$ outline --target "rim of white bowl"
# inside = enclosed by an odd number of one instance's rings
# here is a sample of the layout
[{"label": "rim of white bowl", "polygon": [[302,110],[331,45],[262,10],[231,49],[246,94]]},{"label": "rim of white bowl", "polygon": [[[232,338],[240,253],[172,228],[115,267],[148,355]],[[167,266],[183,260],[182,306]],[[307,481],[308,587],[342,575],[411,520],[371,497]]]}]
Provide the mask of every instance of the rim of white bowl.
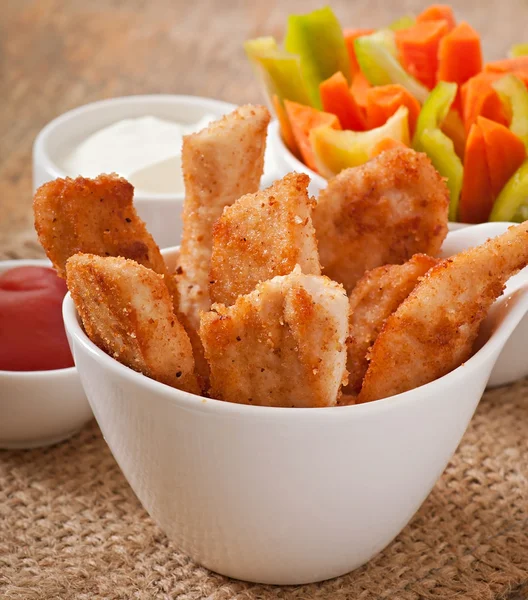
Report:
[{"label": "rim of white bowl", "polygon": [[[79,106],[60,115],[44,126],[35,139],[34,146],[34,152],[39,154],[39,159],[42,163],[42,167],[54,178],[64,178],[70,176],[61,169],[51,158],[46,150],[46,145],[49,139],[54,135],[56,128],[67,123],[83,117],[88,113],[96,113],[112,105],[127,105],[140,104],[144,102],[153,102],[162,105],[184,105],[192,103],[197,104],[216,113],[220,108],[223,112],[228,113],[235,109],[237,105],[224,101],[206,97],[188,95],[166,94],[137,94],[100,100]],[[175,194],[163,193],[144,194],[135,192],[133,201],[150,201],[154,200],[169,201],[176,199],[183,199],[184,193]]]},{"label": "rim of white bowl", "polygon": [[[18,371],[4,370],[0,369],[0,377],[9,377],[22,379],[49,377],[56,376],[59,374],[67,376],[70,373],[76,372],[75,364],[74,366],[65,368],[33,371]],[[12,268],[23,266],[40,266],[52,268],[51,262],[47,259],[10,259],[12,260],[0,261],[0,274]]]},{"label": "rim of white bowl", "polygon": [[[68,292],[63,301],[63,317],[66,329],[97,361],[120,376],[129,377],[142,388],[160,393],[172,401],[181,404],[190,409],[217,410],[230,414],[242,415],[257,414],[263,416],[275,414],[284,415],[288,418],[321,418],[321,411],[328,418],[338,418],[346,411],[351,411],[358,416],[367,412],[392,410],[400,404],[426,401],[432,387],[441,388],[434,391],[440,393],[455,382],[471,377],[473,372],[479,368],[489,355],[495,351],[490,343],[497,334],[498,329],[493,331],[486,342],[464,363],[449,373],[429,383],[399,394],[371,402],[346,406],[338,406],[315,408],[274,407],[239,404],[208,398],[173,388],[133,370],[106,354],[89,339],[82,327],[72,299]],[[178,247],[164,249],[164,254],[174,252]],[[314,413],[314,417],[307,416]]]}]

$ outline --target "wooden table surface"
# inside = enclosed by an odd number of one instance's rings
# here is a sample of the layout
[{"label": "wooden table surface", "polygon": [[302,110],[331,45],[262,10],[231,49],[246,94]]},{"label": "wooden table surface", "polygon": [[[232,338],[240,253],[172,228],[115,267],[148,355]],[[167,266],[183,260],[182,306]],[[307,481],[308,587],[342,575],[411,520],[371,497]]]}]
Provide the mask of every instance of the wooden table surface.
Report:
[{"label": "wooden table surface", "polygon": [[[120,95],[147,93],[193,94],[218,98],[237,103],[259,101],[260,94],[242,50],[242,42],[247,38],[265,34],[281,37],[288,12],[305,12],[322,5],[322,0],[300,0],[255,2],[230,0],[85,0],[3,0],[0,19],[0,258],[39,255],[41,251],[33,235],[31,209],[32,182],[31,149],[35,136],[46,123],[65,111],[88,102]],[[517,0],[458,0],[454,5],[458,18],[467,20],[483,34],[486,58],[502,57],[513,42],[528,41],[525,31],[528,13],[528,3]],[[345,27],[382,26],[401,14],[418,11],[427,3],[416,0],[387,1],[382,0],[334,0],[331,4]]]}]

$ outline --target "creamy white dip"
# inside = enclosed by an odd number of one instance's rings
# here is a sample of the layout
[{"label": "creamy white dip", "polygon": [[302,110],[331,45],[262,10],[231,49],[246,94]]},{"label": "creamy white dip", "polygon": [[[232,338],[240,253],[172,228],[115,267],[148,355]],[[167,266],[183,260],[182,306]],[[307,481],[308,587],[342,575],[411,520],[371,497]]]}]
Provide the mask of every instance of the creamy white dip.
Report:
[{"label": "creamy white dip", "polygon": [[134,185],[136,193],[151,194],[175,194],[182,193],[184,189],[181,167],[181,153],[183,136],[203,129],[217,117],[206,115],[196,123],[186,124],[164,120],[151,116],[121,120],[90,135],[63,157],[60,166],[69,176],[95,177],[100,174],[115,172],[124,177]]}]

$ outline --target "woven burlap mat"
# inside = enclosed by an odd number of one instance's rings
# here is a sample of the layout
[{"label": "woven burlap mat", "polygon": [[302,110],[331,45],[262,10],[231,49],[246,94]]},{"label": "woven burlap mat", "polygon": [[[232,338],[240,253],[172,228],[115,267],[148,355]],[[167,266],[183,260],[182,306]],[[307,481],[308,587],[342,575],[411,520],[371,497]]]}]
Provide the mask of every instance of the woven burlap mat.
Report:
[{"label": "woven burlap mat", "polygon": [[344,577],[319,584],[285,588],[255,585],[229,580],[205,570],[180,553],[149,518],[127,484],[94,422],[69,441],[47,449],[0,452],[0,599],[133,599],[168,598],[224,600],[313,599],[400,599],[404,600],[462,598],[474,600],[528,598],[528,380],[514,385],[486,393],[454,458],[413,521],[384,552],[360,569]]}]

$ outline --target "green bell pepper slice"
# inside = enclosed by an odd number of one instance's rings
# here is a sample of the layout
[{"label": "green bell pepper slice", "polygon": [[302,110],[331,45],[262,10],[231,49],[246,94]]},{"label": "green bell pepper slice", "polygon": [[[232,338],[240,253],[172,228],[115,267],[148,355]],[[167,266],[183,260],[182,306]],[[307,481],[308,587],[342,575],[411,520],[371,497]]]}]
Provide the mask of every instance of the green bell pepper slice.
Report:
[{"label": "green bell pepper slice", "polygon": [[493,206],[489,219],[491,221],[505,221],[522,222],[528,219],[528,160],[526,160],[507,182],[496,199]]},{"label": "green bell pepper slice", "polygon": [[397,58],[397,51],[393,31],[383,28],[370,35],[358,37],[354,42],[355,53],[360,67],[368,81],[373,85],[400,84],[405,88],[421,103],[425,102],[429,94],[429,90],[404,70]]},{"label": "green bell pepper slice", "polygon": [[325,7],[307,14],[289,16],[284,43],[285,50],[290,53],[299,56],[302,76],[311,100],[310,104],[315,107],[321,109],[322,105],[320,97],[319,84],[339,71],[343,73],[348,82],[351,83],[351,77],[349,57],[341,25],[330,7]]},{"label": "green bell pepper slice", "polygon": [[522,81],[513,74],[508,74],[493,83],[493,86],[499,94],[501,100],[509,106],[512,116],[510,126],[510,130],[522,140],[528,151],[528,91]]},{"label": "green bell pepper slice", "polygon": [[264,85],[269,100],[276,94],[280,100],[286,99],[306,105],[312,105],[302,76],[299,57],[288,53],[280,49],[273,37],[263,37],[246,41],[243,47],[258,77]]},{"label": "green bell pepper slice", "polygon": [[429,95],[420,112],[417,122],[415,135],[413,141],[414,150],[425,152],[429,157],[433,165],[442,176],[447,178],[447,185],[450,193],[449,220],[456,221],[458,213],[458,208],[463,179],[463,165],[455,150],[453,141],[441,130],[441,126],[448,113],[457,93],[457,84],[448,82],[439,82]]},{"label": "green bell pepper slice", "polygon": [[523,44],[519,44],[512,46],[508,54],[509,59],[510,58],[515,58],[520,56],[524,56],[528,55],[528,43],[521,43]]}]

